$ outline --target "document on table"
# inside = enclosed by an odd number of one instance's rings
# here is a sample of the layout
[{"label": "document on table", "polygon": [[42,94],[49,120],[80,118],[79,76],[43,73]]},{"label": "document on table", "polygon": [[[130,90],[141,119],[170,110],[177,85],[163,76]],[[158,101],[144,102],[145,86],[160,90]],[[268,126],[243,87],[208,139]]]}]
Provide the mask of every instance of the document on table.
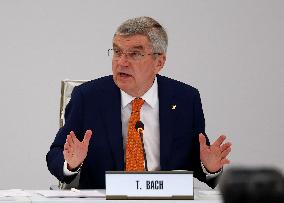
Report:
[{"label": "document on table", "polygon": [[71,198],[77,197],[79,198],[83,197],[98,198],[105,198],[105,190],[78,190],[74,189],[76,190],[39,190],[35,191],[36,193],[48,198],[66,197],[66,198],[70,197]]},{"label": "document on table", "polygon": [[214,190],[199,190],[198,193],[198,197],[202,199],[221,199],[222,197],[222,193],[221,195],[220,191]]},{"label": "document on table", "polygon": [[0,190],[0,197],[30,197],[31,195],[30,193],[24,190],[20,189],[11,189],[7,190]]}]

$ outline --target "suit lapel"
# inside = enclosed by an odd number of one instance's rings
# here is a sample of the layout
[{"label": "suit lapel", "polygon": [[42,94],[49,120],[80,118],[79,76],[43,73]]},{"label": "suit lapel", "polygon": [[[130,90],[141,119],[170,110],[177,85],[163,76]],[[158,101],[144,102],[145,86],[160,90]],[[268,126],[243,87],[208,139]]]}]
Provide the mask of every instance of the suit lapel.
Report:
[{"label": "suit lapel", "polygon": [[103,105],[102,103],[103,109],[102,114],[107,132],[108,139],[111,149],[115,164],[115,170],[124,170],[124,156],[123,145],[121,117],[121,96],[119,88],[117,87],[113,81],[113,79],[111,79],[111,84],[105,88],[103,89],[105,90],[102,95],[103,99],[102,97]]},{"label": "suit lapel", "polygon": [[174,113],[174,109],[172,109],[172,107],[175,103],[174,102],[174,97],[172,87],[168,84],[166,79],[159,75],[157,75],[159,103],[159,109],[160,131],[160,162],[161,170],[171,170],[169,164],[169,157],[171,156],[172,144],[172,138],[174,131],[174,123],[176,119],[174,118],[175,114]]}]

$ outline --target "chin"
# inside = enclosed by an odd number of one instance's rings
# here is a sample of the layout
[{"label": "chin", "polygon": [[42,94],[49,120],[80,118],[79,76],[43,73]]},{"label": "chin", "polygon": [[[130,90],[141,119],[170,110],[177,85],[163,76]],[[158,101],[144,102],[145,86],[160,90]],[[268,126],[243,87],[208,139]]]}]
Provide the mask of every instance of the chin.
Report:
[{"label": "chin", "polygon": [[127,85],[119,83],[117,85],[119,88],[120,89],[127,93],[129,89]]}]

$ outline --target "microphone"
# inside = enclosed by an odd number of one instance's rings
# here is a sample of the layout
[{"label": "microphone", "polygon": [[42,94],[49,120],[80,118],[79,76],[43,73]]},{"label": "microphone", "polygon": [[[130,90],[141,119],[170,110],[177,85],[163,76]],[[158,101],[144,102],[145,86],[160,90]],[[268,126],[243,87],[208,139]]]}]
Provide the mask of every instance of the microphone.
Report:
[{"label": "microphone", "polygon": [[135,129],[140,133],[141,131],[143,134],[144,127],[144,123],[143,125],[142,121],[137,121],[135,125]]},{"label": "microphone", "polygon": [[148,171],[147,162],[147,161],[144,145],[143,138],[143,134],[144,126],[143,122],[139,120],[139,121],[136,122],[135,127],[136,131],[138,132],[141,140],[143,153],[145,162],[145,171]]}]

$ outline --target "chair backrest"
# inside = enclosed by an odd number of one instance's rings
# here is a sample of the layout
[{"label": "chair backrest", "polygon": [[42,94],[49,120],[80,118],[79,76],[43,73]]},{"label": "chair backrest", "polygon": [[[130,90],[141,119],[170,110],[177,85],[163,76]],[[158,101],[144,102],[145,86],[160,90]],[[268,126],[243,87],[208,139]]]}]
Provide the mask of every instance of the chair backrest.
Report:
[{"label": "chair backrest", "polygon": [[83,84],[83,83],[89,81],[87,80],[74,80],[66,79],[61,81],[61,93],[60,104],[59,121],[59,126],[61,127],[63,126],[65,122],[65,118],[64,117],[66,105],[68,104],[71,98],[71,95],[74,88],[76,86]]}]

